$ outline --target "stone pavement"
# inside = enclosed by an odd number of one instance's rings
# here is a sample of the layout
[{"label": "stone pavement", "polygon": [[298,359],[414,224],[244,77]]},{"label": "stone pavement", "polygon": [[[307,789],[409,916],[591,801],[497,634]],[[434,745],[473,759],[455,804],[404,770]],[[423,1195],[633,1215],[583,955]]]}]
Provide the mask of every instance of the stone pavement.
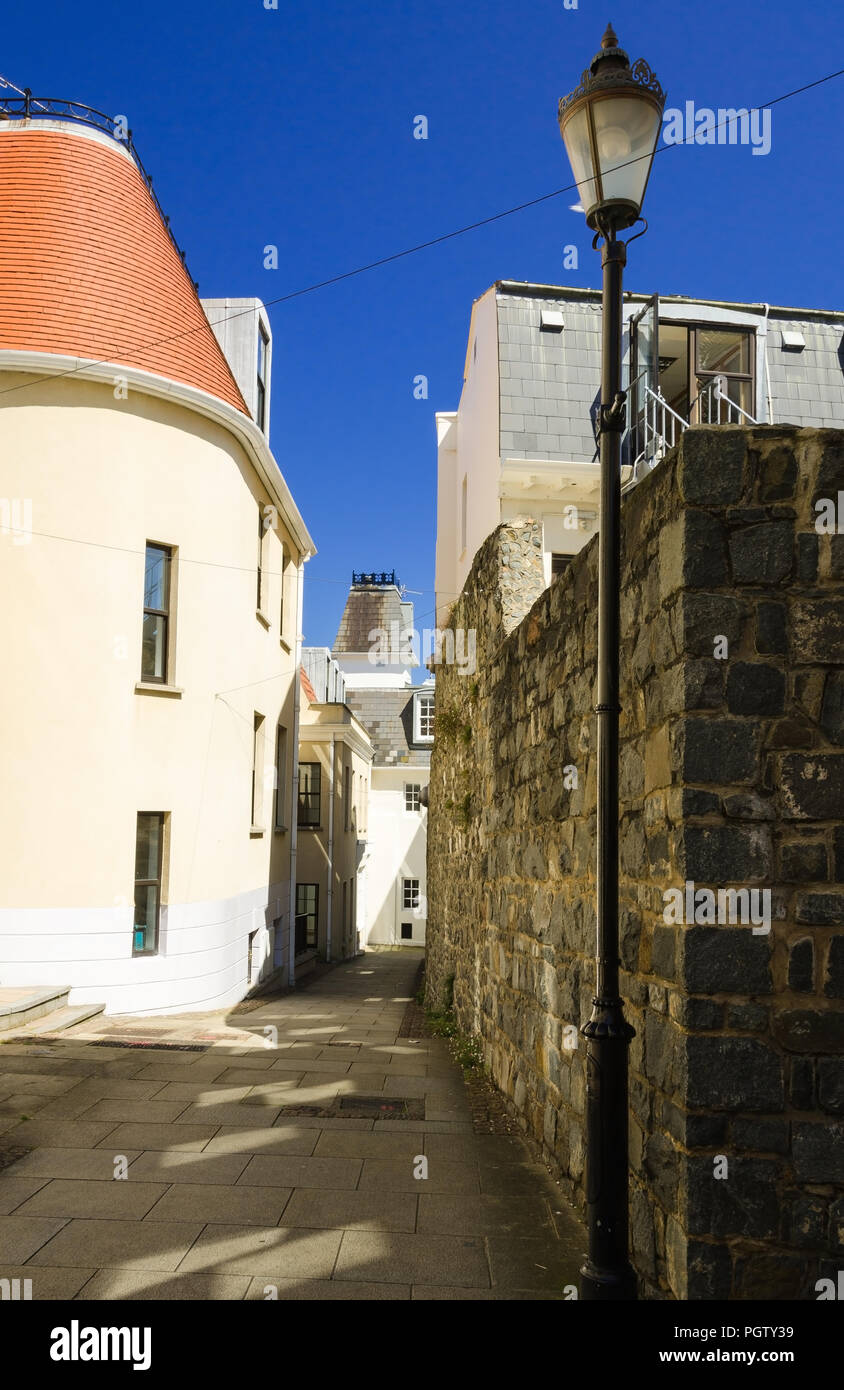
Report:
[{"label": "stone pavement", "polygon": [[131,1020],[101,1018],[57,1038],[0,1043],[0,1277],[32,1280],[32,1299],[518,1299],[561,1299],[565,1284],[575,1284],[585,1244],[582,1229],[555,1184],[518,1137],[473,1132],[466,1086],[442,1039],[401,1035],[421,952],[373,951],[325,973],[305,988],[241,1013]]}]

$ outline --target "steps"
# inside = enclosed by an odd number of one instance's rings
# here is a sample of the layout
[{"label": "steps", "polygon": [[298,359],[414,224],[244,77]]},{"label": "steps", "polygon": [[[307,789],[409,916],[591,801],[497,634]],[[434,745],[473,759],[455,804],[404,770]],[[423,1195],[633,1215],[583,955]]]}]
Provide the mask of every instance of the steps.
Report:
[{"label": "steps", "polygon": [[25,1027],[25,1036],[38,1036],[62,1032],[104,1013],[104,1004],[92,1004],[61,1007]]},{"label": "steps", "polygon": [[60,1009],[66,1006],[70,990],[69,986],[57,986],[49,988],[31,988],[3,989],[0,993],[0,1032],[16,1029],[38,1019],[54,1010]]},{"label": "steps", "polygon": [[63,1031],[100,1014],[104,1011],[104,1004],[92,1004],[69,1006],[68,1001],[71,986],[56,986],[48,988],[9,988],[0,990],[0,1035],[24,1031],[28,1037]]}]

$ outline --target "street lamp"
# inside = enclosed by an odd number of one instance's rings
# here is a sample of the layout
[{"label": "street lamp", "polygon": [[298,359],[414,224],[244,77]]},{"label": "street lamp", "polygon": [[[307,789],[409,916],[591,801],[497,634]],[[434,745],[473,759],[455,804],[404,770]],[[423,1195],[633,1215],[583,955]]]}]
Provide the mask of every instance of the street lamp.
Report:
[{"label": "street lamp", "polygon": [[621,385],[622,345],[622,278],[627,246],[616,235],[638,221],[661,125],[665,94],[647,63],[640,58],[632,67],[609,24],[600,48],[577,89],[559,101],[559,124],[589,226],[595,233],[593,248],[602,237],[602,377],[599,425],[601,489],[599,578],[597,717],[597,922],[596,989],[591,1017],[581,1031],[586,1040],[586,1167],[589,1252],[581,1273],[581,1299],[596,1301],[636,1299],[636,1279],[628,1258],[628,1147],[627,1080],[628,1047],[634,1031],[624,1017],[619,990],[618,861],[620,500],[621,446],[626,414],[626,397]]}]

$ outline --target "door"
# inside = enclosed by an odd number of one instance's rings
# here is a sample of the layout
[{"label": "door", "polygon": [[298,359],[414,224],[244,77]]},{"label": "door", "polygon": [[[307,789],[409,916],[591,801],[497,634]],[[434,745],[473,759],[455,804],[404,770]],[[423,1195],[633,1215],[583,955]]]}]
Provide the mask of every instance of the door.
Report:
[{"label": "door", "polygon": [[654,295],[630,322],[630,340],[631,382],[628,406],[628,417],[631,427],[631,463],[647,453],[653,446],[652,432],[648,427],[648,390],[656,393],[659,388],[659,295]]}]

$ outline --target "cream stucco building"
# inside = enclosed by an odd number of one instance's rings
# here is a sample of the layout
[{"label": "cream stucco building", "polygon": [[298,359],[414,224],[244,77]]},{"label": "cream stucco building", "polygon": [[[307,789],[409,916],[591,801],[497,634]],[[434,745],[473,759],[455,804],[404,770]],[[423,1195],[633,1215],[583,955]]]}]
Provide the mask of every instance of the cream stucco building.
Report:
[{"label": "cream stucco building", "polygon": [[360,928],[366,913],[365,880],[372,745],[365,729],[342,698],[322,699],[323,694],[341,696],[342,678],[326,649],[305,649],[305,668],[302,672],[299,759],[297,881],[296,886],[296,973],[299,978],[318,955],[327,961],[351,958],[359,952]]},{"label": "cream stucco building", "polygon": [[[0,125],[0,541],[0,638],[5,662],[0,694],[0,745],[4,792],[0,805],[0,986],[71,985],[71,1003],[103,1002],[109,1012],[157,1013],[227,1006],[276,968],[292,979],[294,952],[298,682],[304,563],[315,547],[207,318],[133,154],[107,134],[68,122],[31,120]],[[257,300],[254,319],[240,317],[243,333],[267,332]],[[22,211],[38,227],[33,244]]]}]

